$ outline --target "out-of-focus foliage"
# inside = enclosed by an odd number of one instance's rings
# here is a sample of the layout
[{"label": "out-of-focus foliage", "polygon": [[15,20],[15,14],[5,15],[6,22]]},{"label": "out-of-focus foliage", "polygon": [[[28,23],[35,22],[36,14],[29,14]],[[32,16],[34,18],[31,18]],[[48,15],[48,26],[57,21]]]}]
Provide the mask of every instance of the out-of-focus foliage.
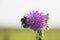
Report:
[{"label": "out-of-focus foliage", "polygon": [[0,32],[0,40],[36,40],[36,37],[37,33],[31,30],[25,29],[1,29]]},{"label": "out-of-focus foliage", "polygon": [[46,40],[60,40],[60,29],[52,29],[45,31],[45,34],[44,32]]},{"label": "out-of-focus foliage", "polygon": [[39,37],[42,37],[43,40],[60,40],[60,29],[58,30],[59,29],[47,30],[44,32],[44,36],[40,36],[35,32],[31,30],[30,31],[25,29],[0,29],[0,40],[38,40]]}]

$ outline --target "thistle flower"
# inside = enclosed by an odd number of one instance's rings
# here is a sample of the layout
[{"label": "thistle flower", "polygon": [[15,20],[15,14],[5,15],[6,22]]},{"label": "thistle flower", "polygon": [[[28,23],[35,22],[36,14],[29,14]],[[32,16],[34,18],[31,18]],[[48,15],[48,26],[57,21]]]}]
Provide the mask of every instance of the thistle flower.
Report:
[{"label": "thistle flower", "polygon": [[42,30],[42,29],[46,24],[46,20],[47,20],[45,15],[41,12],[36,11],[32,11],[31,13],[30,11],[30,15],[29,13],[27,17],[26,15],[26,20],[24,21],[27,27],[33,30],[37,31]]}]

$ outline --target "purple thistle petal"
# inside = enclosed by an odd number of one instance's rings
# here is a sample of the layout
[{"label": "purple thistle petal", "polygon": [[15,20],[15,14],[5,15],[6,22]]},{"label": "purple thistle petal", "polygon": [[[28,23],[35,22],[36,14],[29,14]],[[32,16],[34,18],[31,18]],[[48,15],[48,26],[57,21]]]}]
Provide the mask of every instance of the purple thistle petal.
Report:
[{"label": "purple thistle petal", "polygon": [[46,24],[46,20],[47,20],[44,14],[42,13],[37,12],[39,11],[32,11],[34,12],[30,12],[30,13],[27,17],[26,23],[28,23],[26,24],[30,26],[27,26],[31,29],[36,30],[34,31],[38,31],[42,29]]}]

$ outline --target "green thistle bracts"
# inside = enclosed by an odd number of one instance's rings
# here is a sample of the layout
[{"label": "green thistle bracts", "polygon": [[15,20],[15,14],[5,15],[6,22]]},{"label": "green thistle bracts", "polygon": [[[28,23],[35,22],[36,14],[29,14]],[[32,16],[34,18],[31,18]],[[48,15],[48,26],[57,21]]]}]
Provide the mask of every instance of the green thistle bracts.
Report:
[{"label": "green thistle bracts", "polygon": [[45,36],[44,35],[44,31],[41,30],[41,32],[37,34],[37,40],[46,40]]}]

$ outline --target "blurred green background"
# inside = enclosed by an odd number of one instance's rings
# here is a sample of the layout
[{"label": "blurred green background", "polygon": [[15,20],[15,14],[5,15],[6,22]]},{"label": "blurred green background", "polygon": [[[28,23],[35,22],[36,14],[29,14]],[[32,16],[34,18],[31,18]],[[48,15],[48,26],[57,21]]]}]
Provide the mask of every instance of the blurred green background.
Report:
[{"label": "blurred green background", "polygon": [[45,31],[45,35],[47,40],[60,40],[60,29],[52,29]]},{"label": "blurred green background", "polygon": [[[0,29],[0,40],[38,40],[36,39],[37,33],[31,30],[30,31],[25,29]],[[50,30],[46,30],[44,33],[45,36],[44,36],[46,40],[60,40],[60,29],[48,29]]]}]

